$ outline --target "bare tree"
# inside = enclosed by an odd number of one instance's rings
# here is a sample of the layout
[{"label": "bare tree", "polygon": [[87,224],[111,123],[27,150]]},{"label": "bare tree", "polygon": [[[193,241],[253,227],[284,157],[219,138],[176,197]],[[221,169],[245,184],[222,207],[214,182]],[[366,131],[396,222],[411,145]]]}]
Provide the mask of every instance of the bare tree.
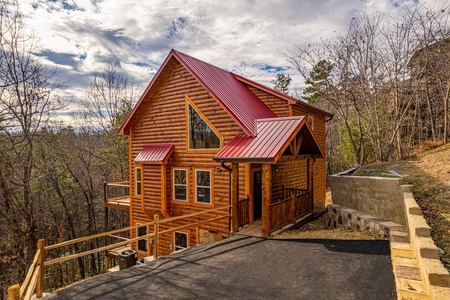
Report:
[{"label": "bare tree", "polygon": [[42,127],[46,125],[52,112],[61,107],[61,102],[53,95],[53,91],[58,87],[58,83],[54,81],[55,70],[48,70],[36,59],[33,53],[37,48],[35,35],[25,33],[25,26],[21,18],[17,1],[1,1],[0,6],[0,140],[0,214],[12,235],[11,242],[12,253],[18,260],[19,279],[23,279],[26,267],[31,261],[35,251],[38,237],[38,227],[35,215],[36,203],[38,196],[37,180],[39,176],[35,169],[35,160],[34,153],[35,139]]},{"label": "bare tree", "polygon": [[136,95],[136,85],[134,80],[126,75],[121,74],[118,70],[119,65],[110,61],[103,72],[95,76],[86,92],[82,103],[84,108],[82,115],[87,122],[95,131],[99,131],[107,136],[108,146],[102,149],[101,156],[107,163],[113,166],[119,173],[117,177],[123,180],[128,177],[128,137],[120,136],[116,133],[131,111]]},{"label": "bare tree", "polygon": [[[413,141],[408,133],[414,132],[420,134],[424,127],[430,129],[433,139],[437,138],[438,125],[444,120],[444,128],[448,127],[446,119],[448,102],[450,91],[448,84],[450,46],[447,8],[434,11],[419,5],[413,10],[408,10],[400,20],[385,20],[381,13],[368,14],[364,12],[351,20],[348,30],[345,34],[338,34],[334,39],[322,41],[314,46],[307,45],[297,46],[296,50],[286,54],[287,59],[293,64],[304,78],[308,86],[305,90],[307,100],[314,98],[315,104],[337,113],[334,122],[341,124],[340,137],[334,134],[340,144],[341,151],[348,152],[348,144],[354,156],[354,162],[385,161],[394,157],[403,158]],[[428,119],[419,122],[425,115]]]}]

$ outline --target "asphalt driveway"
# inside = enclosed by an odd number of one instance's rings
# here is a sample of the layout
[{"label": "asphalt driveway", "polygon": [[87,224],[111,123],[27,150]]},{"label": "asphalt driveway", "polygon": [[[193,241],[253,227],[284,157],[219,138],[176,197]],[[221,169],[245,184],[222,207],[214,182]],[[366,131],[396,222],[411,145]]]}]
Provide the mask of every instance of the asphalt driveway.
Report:
[{"label": "asphalt driveway", "polygon": [[236,236],[217,243],[192,247],[180,253],[164,257],[148,263],[117,272],[101,275],[73,285],[49,297],[55,299],[223,299],[395,299],[395,286],[390,258],[389,241],[381,240],[346,241],[338,240],[286,240],[268,239],[244,236]]}]

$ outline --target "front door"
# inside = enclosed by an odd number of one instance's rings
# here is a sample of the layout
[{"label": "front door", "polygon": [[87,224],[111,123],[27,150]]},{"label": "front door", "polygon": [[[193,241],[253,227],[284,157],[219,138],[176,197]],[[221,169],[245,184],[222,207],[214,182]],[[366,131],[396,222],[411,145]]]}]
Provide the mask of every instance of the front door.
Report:
[{"label": "front door", "polygon": [[254,211],[254,220],[257,220],[261,218],[262,214],[262,171],[257,171],[253,173],[253,191]]}]

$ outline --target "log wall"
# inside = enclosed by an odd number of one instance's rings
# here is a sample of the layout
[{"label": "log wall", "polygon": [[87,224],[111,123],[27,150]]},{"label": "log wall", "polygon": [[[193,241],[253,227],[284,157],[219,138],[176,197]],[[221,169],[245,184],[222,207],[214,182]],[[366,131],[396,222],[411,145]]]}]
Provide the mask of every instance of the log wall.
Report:
[{"label": "log wall", "polygon": [[[292,106],[292,113],[297,116],[306,115],[313,116],[314,120],[313,130],[323,153],[325,154],[326,134],[325,126],[326,126],[325,119],[326,121],[326,116],[318,112],[310,110],[307,107],[300,104],[296,104]],[[325,159],[316,159],[313,172],[314,172],[314,206],[318,208],[325,208],[326,180],[326,168]]]},{"label": "log wall", "polygon": [[[186,95],[195,105],[222,136],[225,144],[237,135],[241,130],[237,124],[219,104],[181,64],[173,59],[169,63],[171,67],[166,69],[172,74],[162,74],[166,79],[149,99],[145,99],[145,107],[133,123],[131,133],[131,151],[130,164],[134,166],[134,160],[145,144],[160,143],[174,143],[174,150],[166,170],[166,195],[167,211],[170,216],[178,216],[201,211],[207,206],[195,203],[195,169],[211,170],[213,206],[218,208],[228,205],[229,197],[229,173],[213,160],[214,155],[219,151],[188,150],[186,145],[187,141],[186,122]],[[144,165],[144,207],[150,212],[146,214],[141,208],[140,199],[132,199],[132,222],[138,221],[151,221],[154,217],[150,214],[161,210],[161,165]],[[188,203],[173,201],[173,185],[172,172],[173,168],[183,168],[188,170]],[[226,219],[205,227],[209,230],[224,233],[228,233],[228,221]],[[170,246],[173,242],[173,235],[168,235],[161,238],[161,246],[159,250],[162,255],[170,253]],[[244,164],[240,164],[239,177],[240,182],[245,183]],[[172,223],[173,227],[189,224],[193,220],[183,220]],[[195,228],[190,231],[191,246],[196,243],[196,232]],[[243,183],[239,193],[239,198],[244,198],[244,192]],[[204,216],[212,218],[216,214]],[[159,187],[159,193],[155,189]],[[215,170],[220,167],[220,171]]]}]

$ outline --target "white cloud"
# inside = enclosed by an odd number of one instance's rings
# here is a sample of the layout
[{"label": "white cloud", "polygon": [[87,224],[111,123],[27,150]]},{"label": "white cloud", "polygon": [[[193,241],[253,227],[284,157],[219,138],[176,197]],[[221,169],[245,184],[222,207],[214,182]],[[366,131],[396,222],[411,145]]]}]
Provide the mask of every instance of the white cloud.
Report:
[{"label": "white cloud", "polygon": [[[41,37],[42,51],[47,64],[57,65],[64,80],[68,80],[61,95],[82,97],[82,92],[94,74],[102,70],[109,60],[119,62],[123,69],[136,79],[143,90],[170,50],[174,48],[208,62],[235,72],[270,86],[276,72],[266,66],[280,67],[286,71],[290,66],[280,51],[293,49],[295,44],[312,43],[346,30],[351,18],[361,10],[384,12],[387,17],[399,17],[404,9],[395,3],[412,7],[417,1],[369,0],[329,0],[325,1],[309,0],[282,0],[274,1],[252,0],[219,1],[203,0],[153,0],[149,1],[133,0],[52,0],[19,0],[26,23]],[[289,72],[294,79],[293,86],[299,86],[300,78],[293,69]],[[426,1],[427,5],[443,6],[444,0]]]}]

